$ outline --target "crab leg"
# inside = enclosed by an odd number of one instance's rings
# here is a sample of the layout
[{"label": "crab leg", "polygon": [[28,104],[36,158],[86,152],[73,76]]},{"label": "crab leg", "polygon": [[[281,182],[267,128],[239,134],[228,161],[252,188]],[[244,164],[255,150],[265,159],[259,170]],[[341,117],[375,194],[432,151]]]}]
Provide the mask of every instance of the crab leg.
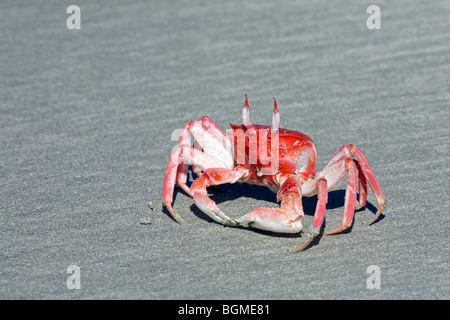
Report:
[{"label": "crab leg", "polygon": [[358,186],[359,200],[359,204],[356,209],[360,209],[366,205],[367,199],[367,182],[363,172],[357,160],[354,160],[355,163],[358,170],[358,178],[359,182]]},{"label": "crab leg", "polygon": [[[202,169],[197,164],[193,163],[192,164],[192,169],[198,176],[199,178],[202,174]],[[197,140],[194,140],[194,141],[193,145],[194,149],[199,150],[201,152],[203,151],[199,144]]]},{"label": "crab leg", "polygon": [[174,212],[172,206],[173,198],[173,194],[175,183],[177,176],[177,169],[179,164],[181,160],[180,155],[182,152],[182,148],[177,147],[172,153],[169,159],[166,169],[166,173],[164,178],[163,187],[163,201],[173,218],[178,222],[180,222],[179,218]]},{"label": "crab leg", "polygon": [[352,144],[342,146],[333,156],[323,170],[328,167],[333,165],[338,160],[344,156],[351,158],[356,155],[357,161],[356,165],[360,173],[359,175],[360,199],[358,209],[365,205],[367,197],[367,189],[366,184],[368,183],[377,200],[378,205],[379,207],[373,219],[368,223],[369,225],[376,221],[386,205],[385,197],[377,180],[371,168],[367,159],[360,149]]},{"label": "crab leg", "polygon": [[238,222],[228,216],[219,209],[215,202],[208,197],[206,188],[213,185],[217,185],[227,183],[234,183],[248,173],[248,169],[241,165],[239,165],[233,169],[221,168],[209,168],[198,178],[192,183],[191,190],[194,196],[194,201],[198,208],[214,220],[228,226],[237,226]]},{"label": "crab leg", "polygon": [[[179,163],[178,168],[176,174],[176,181],[179,186],[188,194],[192,196],[188,186],[186,184],[187,179],[187,175],[189,164],[184,161],[180,163],[180,158],[176,161]],[[190,148],[191,144],[191,139],[188,130],[189,121],[182,129],[180,133],[178,144],[179,148],[178,155],[181,156],[183,147]]]},{"label": "crab leg", "polygon": [[321,172],[318,172],[315,179],[309,180],[305,183],[305,191],[309,195],[318,194],[320,199],[320,184],[318,189],[312,189],[311,184],[320,179],[325,178],[327,183],[327,190],[330,191],[336,186],[348,175],[348,179],[345,199],[343,220],[341,226],[325,234],[334,234],[342,231],[346,229],[351,225],[354,215],[356,200],[356,191],[358,184],[358,174],[356,165],[353,159],[344,155],[339,159],[332,163],[328,163]]},{"label": "crab leg", "polygon": [[[163,201],[172,216],[176,221],[180,222],[179,218],[174,212],[172,206],[175,181],[188,195],[194,196],[190,189],[186,184],[189,164],[192,164],[194,172],[201,176],[201,171],[212,167],[227,168],[232,168],[234,165],[234,161],[230,142],[224,131],[212,120],[208,117],[204,116],[195,121],[189,121],[182,128],[177,146],[170,156],[166,169],[166,173],[163,184]],[[191,139],[189,134],[194,135],[194,147],[191,146]]]},{"label": "crab leg", "polygon": [[377,200],[379,208],[375,214],[374,218],[368,223],[370,225],[376,221],[380,215],[386,205],[385,197],[377,180],[372,170],[366,157],[358,147],[354,146],[354,151],[358,160],[359,165],[369,185]]},{"label": "crab leg", "polygon": [[[216,147],[213,149],[221,149],[223,153],[223,147],[219,146],[222,144],[226,149],[228,154],[232,154],[230,150],[227,146],[229,139],[224,132],[213,120],[206,116],[201,116],[197,121],[193,121],[189,122],[184,126],[182,131],[180,135],[179,145],[181,146],[187,144],[190,146],[191,141],[189,135],[189,131],[198,139],[194,139],[193,146],[196,149],[200,151],[204,151],[199,141],[203,141],[209,138],[213,138],[211,140]],[[202,171],[196,163],[192,161],[191,165],[194,172],[201,177]],[[221,157],[221,159],[226,159],[228,166],[232,166],[229,155],[224,157]],[[207,136],[205,139],[203,136],[203,132],[207,132]],[[188,166],[185,166],[185,172],[187,173]]]},{"label": "crab leg", "polygon": [[166,173],[163,184],[163,201],[171,215],[178,222],[182,221],[174,212],[172,207],[174,187],[176,182],[191,196],[193,196],[192,185],[190,189],[186,184],[186,176],[187,166],[195,160],[196,166],[202,170],[205,170],[211,167],[226,168],[226,165],[218,159],[189,146],[185,145],[184,147],[177,147],[173,152],[170,158],[166,169]]},{"label": "crab leg", "polygon": [[326,210],[326,206],[328,197],[327,182],[323,177],[317,182],[318,192],[318,201],[317,203],[313,221],[313,226],[309,234],[306,239],[298,248],[294,250],[294,253],[299,252],[305,249],[313,240],[319,233],[324,220]]},{"label": "crab leg", "polygon": [[187,128],[197,142],[196,149],[203,149],[205,153],[222,161],[230,169],[234,167],[234,160],[231,146],[231,142],[221,128],[213,121],[209,117],[203,116],[197,121],[191,121],[186,124]]},{"label": "crab leg", "polygon": [[188,163],[182,161],[181,155],[183,154],[183,148],[190,150],[191,141],[188,130],[190,126],[191,122],[187,122],[183,127],[180,133],[178,144],[177,148],[172,153],[166,168],[166,173],[163,184],[163,201],[171,215],[178,222],[182,221],[174,212],[172,207],[174,186],[176,181],[179,186],[189,195],[192,196],[189,188],[186,184],[187,178],[187,173],[189,165]]},{"label": "crab leg", "polygon": [[190,164],[185,163],[181,163],[178,167],[177,172],[176,182],[188,195],[192,197],[192,193],[191,193],[189,188],[186,183],[187,181],[187,173],[189,165]]},{"label": "crab leg", "polygon": [[354,217],[355,208],[356,204],[356,191],[358,180],[357,170],[354,161],[350,158],[345,158],[345,169],[348,173],[348,180],[345,197],[344,210],[344,214],[341,226],[325,234],[329,235],[334,234],[341,232],[350,227]]}]

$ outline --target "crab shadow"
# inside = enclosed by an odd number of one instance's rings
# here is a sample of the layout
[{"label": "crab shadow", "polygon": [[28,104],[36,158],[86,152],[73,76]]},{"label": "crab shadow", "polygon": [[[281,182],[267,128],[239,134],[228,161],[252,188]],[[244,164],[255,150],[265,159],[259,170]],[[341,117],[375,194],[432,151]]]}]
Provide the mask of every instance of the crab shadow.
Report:
[{"label": "crab shadow", "polygon": [[[226,184],[218,186],[212,186],[208,188],[208,196],[219,205],[222,203],[236,200],[240,198],[244,197],[276,203],[276,194],[266,187],[236,183],[234,184]],[[343,208],[345,200],[345,189],[337,189],[329,192],[328,197],[327,210],[339,208]],[[251,230],[260,234],[288,238],[296,238],[301,237],[301,234],[308,234],[307,225],[301,233],[292,234],[278,233],[242,226],[236,228]],[[314,216],[317,202],[317,196],[302,198],[303,207],[305,215]],[[223,225],[215,221],[203,212],[193,203],[190,207],[192,213],[199,218],[211,223],[215,223],[221,226]],[[318,244],[323,235],[326,222],[325,217],[320,233],[311,243],[308,247]],[[366,206],[356,211],[357,212],[363,211],[367,209],[375,215],[377,208],[367,200]],[[234,218],[244,215],[247,212],[225,212]],[[353,222],[350,227],[339,234],[345,234],[351,232],[353,226]],[[177,188],[174,197],[174,203],[177,192],[183,192],[181,188]],[[382,213],[376,222],[385,218]],[[170,215],[166,209],[166,213]]]}]

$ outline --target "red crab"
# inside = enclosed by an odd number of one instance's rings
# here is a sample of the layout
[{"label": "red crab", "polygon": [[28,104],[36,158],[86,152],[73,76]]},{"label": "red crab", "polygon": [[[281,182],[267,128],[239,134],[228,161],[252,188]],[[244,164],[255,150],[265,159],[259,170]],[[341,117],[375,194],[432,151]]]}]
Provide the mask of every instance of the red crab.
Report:
[{"label": "red crab", "polygon": [[[178,145],[171,154],[167,167],[163,185],[163,201],[173,218],[179,222],[179,218],[174,212],[172,206],[175,182],[188,194],[192,197],[197,207],[214,220],[226,226],[246,226],[279,233],[299,233],[302,229],[301,219],[304,214],[302,204],[302,197],[319,196],[311,229],[306,239],[294,252],[302,251],[319,234],[325,215],[328,193],[348,175],[343,218],[341,226],[325,234],[336,234],[350,227],[353,220],[355,210],[365,206],[367,198],[367,182],[371,188],[376,198],[379,208],[369,225],[376,221],[386,204],[384,195],[366,157],[359,148],[351,144],[342,146],[321,171],[315,171],[316,149],[312,139],[300,132],[279,128],[280,120],[275,97],[272,126],[252,125],[247,95],[245,95],[245,105],[243,109],[243,125],[230,125],[232,129],[225,132],[209,117],[203,116],[196,121],[188,121],[181,131]],[[219,209],[215,202],[208,197],[206,187],[237,182],[266,186],[277,193],[277,202],[281,201],[280,208],[257,208],[237,219],[233,219]],[[189,164],[198,176],[189,188],[186,184]],[[357,207],[357,191],[359,187],[359,203]],[[190,134],[195,138],[192,145]]]}]

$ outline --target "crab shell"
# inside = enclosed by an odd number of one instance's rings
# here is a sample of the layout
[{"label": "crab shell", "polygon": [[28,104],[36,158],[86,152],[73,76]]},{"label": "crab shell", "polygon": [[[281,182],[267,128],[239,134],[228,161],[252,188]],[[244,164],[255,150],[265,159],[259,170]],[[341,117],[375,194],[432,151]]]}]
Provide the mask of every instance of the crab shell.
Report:
[{"label": "crab shell", "polygon": [[[316,149],[314,144],[311,138],[304,134],[296,131],[280,128],[274,134],[278,140],[275,144],[279,148],[276,150],[272,150],[274,136],[270,135],[271,127],[262,125],[253,125],[252,129],[256,131],[256,146],[252,149],[262,150],[264,148],[271,159],[278,157],[278,168],[272,175],[279,173],[287,173],[301,175],[306,179],[315,175]],[[261,175],[262,169],[269,169],[273,164],[273,160],[268,163],[264,163],[261,158],[264,151],[257,153],[257,164],[251,164],[249,160],[251,153],[251,146],[250,139],[245,139],[245,156],[246,158],[245,165],[250,171],[249,173],[253,179],[255,174],[265,180],[269,175]],[[235,159],[239,159],[240,155],[238,154],[239,150],[236,132],[240,130],[247,132],[250,130],[244,125],[236,125],[229,123],[233,131]],[[265,139],[259,136],[267,134]],[[278,152],[278,155],[274,154],[274,151]]]}]

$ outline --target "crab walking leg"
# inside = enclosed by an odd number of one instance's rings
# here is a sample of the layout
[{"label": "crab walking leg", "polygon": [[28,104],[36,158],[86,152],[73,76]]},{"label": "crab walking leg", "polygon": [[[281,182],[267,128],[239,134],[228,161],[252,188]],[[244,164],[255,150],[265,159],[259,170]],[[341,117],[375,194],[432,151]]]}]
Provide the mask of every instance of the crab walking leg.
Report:
[{"label": "crab walking leg", "polygon": [[359,200],[359,204],[356,209],[358,210],[365,206],[367,201],[367,182],[363,172],[357,160],[354,160],[355,163],[358,170],[358,178],[359,182],[358,186]]},{"label": "crab walking leg", "polygon": [[176,181],[179,186],[190,196],[193,197],[189,187],[188,187],[186,183],[187,181],[187,173],[189,165],[190,164],[184,163],[182,163],[178,165]]},{"label": "crab walking leg", "polygon": [[212,167],[226,168],[226,165],[221,161],[192,147],[185,145],[186,146],[176,148],[171,155],[166,169],[166,173],[163,184],[163,201],[172,216],[178,223],[182,220],[175,214],[172,207],[174,187],[176,181],[189,195],[193,196],[192,185],[190,189],[186,184],[187,170],[189,163],[196,163],[201,170],[205,170]]},{"label": "crab walking leg", "polygon": [[[202,116],[196,121],[191,121],[187,122],[180,133],[179,146],[191,146],[190,132],[195,137],[193,144],[194,148],[200,151],[204,151],[199,141],[204,141],[204,135],[206,135],[206,139],[213,141],[213,149],[223,152],[223,148],[227,150],[227,155],[221,158],[226,160],[228,167],[232,167],[232,158],[228,155],[231,155],[231,148],[227,145],[231,145],[225,132],[210,118],[206,116]],[[199,176],[201,176],[202,172],[201,168],[194,162],[191,163],[193,171]],[[187,172],[188,166],[183,166],[183,170],[181,173]]]},{"label": "crab walking leg", "polygon": [[227,140],[229,139],[226,135],[213,121],[206,117],[202,117],[200,121],[191,121],[188,128],[190,134],[191,133],[198,144],[195,148],[199,150],[203,148],[203,152],[222,161],[226,166],[226,167],[230,169],[234,167],[234,160],[231,142]]},{"label": "crab walking leg", "polygon": [[[191,193],[189,188],[186,184],[187,180],[187,175],[189,164],[188,162],[182,161],[178,166],[176,178],[177,183],[186,193],[192,197],[192,193]],[[191,145],[191,139],[189,133],[190,121],[183,126],[183,127],[180,133],[178,144],[179,148],[184,148],[189,150]],[[180,157],[183,151],[179,152]]]},{"label": "crab walking leg", "polygon": [[318,200],[315,213],[314,215],[313,224],[313,228],[319,231],[323,223],[325,215],[326,209],[326,205],[328,201],[328,196],[327,183],[326,179],[323,178],[319,180],[318,185]]},{"label": "crab walking leg", "polygon": [[368,223],[369,225],[376,221],[386,205],[385,197],[377,180],[372,170],[366,157],[359,148],[351,144],[342,146],[333,156],[325,167],[330,166],[344,156],[351,158],[355,155],[358,161],[358,167],[362,170],[358,170],[363,173],[359,175],[360,183],[360,193],[362,189],[362,193],[360,201],[358,208],[361,208],[365,202],[364,198],[368,195],[363,192],[367,190],[361,177],[364,176],[366,183],[368,183],[377,200],[378,205],[379,207],[373,219]]},{"label": "crab walking leg", "polygon": [[277,201],[281,201],[281,205],[280,208],[256,208],[240,218],[236,220],[239,224],[246,225],[259,229],[268,231],[284,233],[296,233],[300,232],[302,228],[301,219],[304,214],[302,204],[301,179],[295,175],[290,175],[283,183],[277,195]]},{"label": "crab walking leg", "polygon": [[180,218],[175,213],[172,208],[174,185],[175,187],[175,180],[177,183],[188,195],[193,196],[189,188],[186,184],[189,164],[188,162],[182,162],[181,155],[183,152],[183,148],[190,150],[191,140],[189,133],[192,126],[193,121],[188,121],[183,127],[180,134],[177,148],[172,153],[169,159],[163,184],[163,201],[171,215],[177,222],[181,222]]},{"label": "crab walking leg", "polygon": [[358,178],[356,166],[352,158],[345,158],[345,168],[348,174],[348,179],[345,197],[344,210],[344,214],[341,226],[325,234],[329,235],[339,233],[350,227],[353,220],[355,210],[356,202],[356,191],[358,182]]},{"label": "crab walking leg", "polygon": [[376,221],[380,215],[386,205],[386,201],[384,195],[378,182],[372,170],[366,157],[358,147],[354,146],[354,151],[358,160],[359,165],[369,185],[377,200],[379,208],[375,214],[374,218],[367,224],[370,225]]},{"label": "crab walking leg", "polygon": [[[192,163],[192,169],[197,175],[199,178],[202,175],[203,171],[202,171],[200,166],[194,163]],[[194,144],[193,145],[194,149],[199,150],[197,151],[201,152],[203,151],[198,142],[199,141],[194,140]]]},{"label": "crab walking leg", "polygon": [[324,169],[339,160],[343,157],[353,158],[354,154],[354,146],[352,145],[344,145],[334,154],[325,166]]},{"label": "crab walking leg", "polygon": [[305,249],[313,240],[320,232],[320,229],[323,223],[325,215],[326,210],[326,206],[328,198],[327,182],[323,177],[317,182],[318,192],[318,201],[317,203],[313,221],[313,226],[309,234],[306,239],[298,248],[294,250],[294,253],[299,252]]},{"label": "crab walking leg", "polygon": [[[196,157],[199,158],[199,156],[203,158],[208,157],[208,156],[200,151],[197,152],[197,150],[194,151],[195,147],[183,146],[183,152],[179,155],[184,161],[179,164],[177,172],[176,182],[189,196],[194,197],[190,189],[186,184],[187,180],[187,174],[190,163],[194,172],[200,177],[202,173],[202,166],[194,163],[190,160]],[[194,153],[198,156],[193,156]]]},{"label": "crab walking leg", "polygon": [[[234,164],[231,148],[231,143],[228,143],[228,138],[223,130],[212,120],[208,117],[204,116],[195,121],[189,121],[183,127],[180,133],[178,146],[171,155],[166,170],[166,174],[163,185],[163,200],[172,216],[176,221],[180,222],[179,218],[174,212],[172,207],[174,186],[176,181],[185,192],[191,196],[194,196],[190,189],[186,184],[189,164],[192,164],[194,172],[201,175],[201,170],[205,170],[212,167],[222,167],[231,168]],[[190,133],[194,138],[194,147],[191,147],[191,142]],[[205,153],[200,151],[205,149]],[[185,160],[181,164],[181,159]]]},{"label": "crab walking leg", "polygon": [[226,183],[234,183],[248,173],[248,169],[241,165],[239,165],[233,169],[221,168],[209,168],[198,178],[192,183],[191,190],[194,196],[194,202],[197,206],[197,207],[214,220],[228,226],[237,226],[238,222],[228,216],[220,210],[214,201],[207,196],[207,187],[214,185],[218,185]]},{"label": "crab walking leg", "polygon": [[181,147],[177,147],[172,153],[169,159],[166,169],[166,173],[164,178],[163,187],[163,201],[171,215],[177,222],[181,222],[180,218],[174,212],[172,206],[173,199],[173,195],[175,183],[177,177],[178,167],[181,161],[180,155],[183,150]]}]

